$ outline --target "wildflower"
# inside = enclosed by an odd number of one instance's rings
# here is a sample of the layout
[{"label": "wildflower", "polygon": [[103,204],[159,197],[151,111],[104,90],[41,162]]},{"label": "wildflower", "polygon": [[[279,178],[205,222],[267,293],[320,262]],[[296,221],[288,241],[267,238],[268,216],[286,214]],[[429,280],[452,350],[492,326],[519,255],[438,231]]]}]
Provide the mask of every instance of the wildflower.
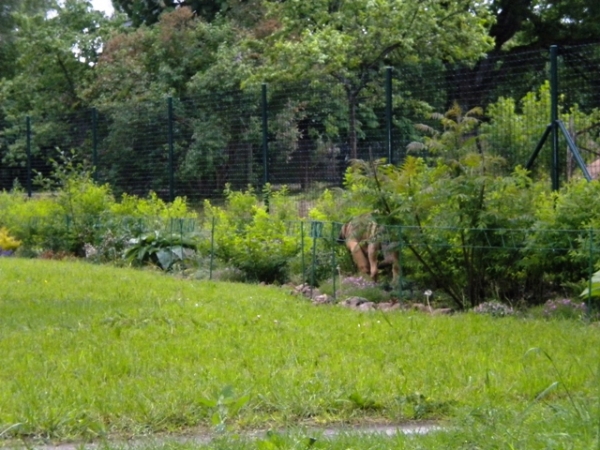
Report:
[{"label": "wildflower", "polygon": [[496,301],[491,301],[482,303],[473,309],[474,312],[480,314],[487,314],[496,317],[502,317],[512,315],[515,313],[512,307],[506,305]]}]

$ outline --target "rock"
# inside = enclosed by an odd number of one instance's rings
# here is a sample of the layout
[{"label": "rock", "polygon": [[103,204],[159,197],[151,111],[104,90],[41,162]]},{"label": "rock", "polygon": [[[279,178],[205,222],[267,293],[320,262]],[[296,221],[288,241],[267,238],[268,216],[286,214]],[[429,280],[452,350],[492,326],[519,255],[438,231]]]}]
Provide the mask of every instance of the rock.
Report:
[{"label": "rock", "polygon": [[367,303],[362,303],[355,308],[359,311],[372,311],[376,310],[376,308],[375,303],[371,302],[365,302]]},{"label": "rock", "polygon": [[400,303],[392,302],[382,302],[377,305],[377,309],[378,309],[385,312],[390,311],[398,310],[402,309]]},{"label": "rock", "polygon": [[335,302],[333,298],[333,297],[330,296],[326,294],[320,294],[322,295],[317,295],[313,297],[312,302],[313,304],[318,305],[327,304],[331,304]]},{"label": "rock", "polygon": [[340,301],[340,305],[346,307],[355,309],[362,304],[367,302],[369,301],[365,298],[364,298],[356,296],[348,298],[347,299],[341,302]]},{"label": "rock", "polygon": [[296,286],[294,289],[294,293],[298,294],[311,299],[315,298],[317,296],[321,295],[321,294],[318,289],[315,288],[307,284],[303,284]]}]

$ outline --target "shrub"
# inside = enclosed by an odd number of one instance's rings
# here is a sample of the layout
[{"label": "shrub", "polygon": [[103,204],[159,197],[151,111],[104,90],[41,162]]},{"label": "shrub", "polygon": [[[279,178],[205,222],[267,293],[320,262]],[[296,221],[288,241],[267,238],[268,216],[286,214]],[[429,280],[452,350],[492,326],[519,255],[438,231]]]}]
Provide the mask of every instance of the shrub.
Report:
[{"label": "shrub", "polygon": [[495,317],[501,317],[510,316],[516,314],[513,308],[497,301],[490,301],[488,302],[484,302],[480,304],[473,308],[473,312],[480,314],[484,314],[489,315]]},{"label": "shrub", "polygon": [[[103,261],[120,258],[128,240],[158,230],[163,236],[170,223],[171,233],[183,235],[183,230],[173,229],[178,223],[177,218],[185,218],[195,223],[196,213],[189,210],[184,198],[178,198],[172,203],[164,202],[153,192],[146,198],[124,195],[119,204],[115,199],[108,185],[99,185],[94,182],[88,169],[76,161],[76,156],[72,153],[59,152],[59,161],[52,161],[53,175],[49,178],[37,177],[35,182],[50,194],[29,199],[19,190],[0,193],[0,207],[3,211],[0,224],[9,228],[15,237],[22,241],[26,253],[38,255],[45,251],[56,253],[68,253],[84,256],[86,246],[93,246],[96,251],[96,259]],[[187,221],[184,227],[189,228]]]},{"label": "shrub", "polygon": [[193,211],[189,210],[185,198],[177,197],[170,203],[165,202],[154,192],[150,192],[147,198],[142,198],[133,195],[123,194],[119,202],[113,202],[110,206],[110,210],[111,214],[122,217],[143,218],[148,218],[153,217],[162,219],[183,218],[196,218],[197,214]]},{"label": "shrub", "polygon": [[21,242],[16,239],[12,236],[10,234],[7,228],[3,227],[0,230],[0,256],[8,256],[12,255],[17,248],[21,245]]},{"label": "shrub", "polygon": [[524,276],[520,266],[521,255],[518,249],[524,246],[525,234],[520,231],[533,223],[533,202],[537,191],[524,170],[518,169],[509,177],[495,176],[490,168],[501,161],[487,159],[482,155],[469,153],[450,163],[439,162],[433,167],[428,167],[423,159],[408,157],[400,168],[381,163],[357,163],[347,173],[350,194],[358,205],[370,201],[376,220],[399,235],[403,276],[421,285],[444,291],[460,309],[474,307],[493,294],[499,298],[515,298]]},{"label": "shrub", "polygon": [[582,302],[575,302],[567,298],[566,299],[554,300],[549,300],[544,304],[543,313],[545,317],[550,318],[575,319],[580,318],[587,312],[586,304]]},{"label": "shrub", "polygon": [[[295,233],[291,235],[287,233],[287,226],[286,222],[270,215],[266,210],[265,205],[260,202],[252,189],[242,192],[234,192],[227,189],[225,207],[218,207],[213,205],[207,200],[205,204],[206,217],[209,222],[215,220],[216,226],[215,233],[216,255],[223,260],[231,264],[245,273],[248,280],[266,282],[286,282],[289,276],[288,267],[288,261],[300,252],[301,248],[299,238]],[[305,243],[309,246],[309,238]]]}]

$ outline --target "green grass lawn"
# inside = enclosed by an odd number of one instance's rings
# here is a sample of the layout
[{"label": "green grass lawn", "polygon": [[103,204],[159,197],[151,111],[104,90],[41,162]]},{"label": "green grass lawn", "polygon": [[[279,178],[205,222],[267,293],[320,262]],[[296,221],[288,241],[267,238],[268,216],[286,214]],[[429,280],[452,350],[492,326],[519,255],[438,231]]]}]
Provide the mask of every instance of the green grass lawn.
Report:
[{"label": "green grass lawn", "polygon": [[[520,448],[564,448],[588,448],[595,441],[598,418],[598,370],[600,339],[598,327],[574,320],[536,320],[512,317],[496,318],[471,314],[433,317],[414,312],[361,313],[335,306],[316,307],[281,288],[177,279],[157,272],[113,268],[82,263],[0,258],[0,434],[3,439],[38,438],[61,440],[119,436],[136,436],[157,432],[180,433],[198,429],[223,430],[264,429],[338,423],[385,422],[398,423],[418,419],[442,419],[448,431],[421,437],[343,437],[328,443],[326,448],[444,448]],[[282,436],[283,447],[264,438],[252,443],[258,448],[306,448],[304,437]],[[211,443],[214,448],[249,448],[247,442]],[[491,439],[497,446],[480,444],[478,439]]]}]

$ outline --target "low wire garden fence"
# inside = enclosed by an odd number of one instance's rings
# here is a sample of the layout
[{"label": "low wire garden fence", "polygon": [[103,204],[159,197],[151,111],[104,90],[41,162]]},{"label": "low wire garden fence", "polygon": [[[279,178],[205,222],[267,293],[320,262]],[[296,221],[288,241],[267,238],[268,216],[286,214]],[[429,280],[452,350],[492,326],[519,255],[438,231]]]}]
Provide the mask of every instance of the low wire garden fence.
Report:
[{"label": "low wire garden fence", "polygon": [[[339,297],[343,279],[357,275],[357,269],[341,235],[342,223],[304,220],[296,221],[274,221],[267,218],[260,227],[250,220],[233,223],[214,217],[199,219],[158,219],[136,218],[84,219],[65,217],[62,221],[33,219],[21,231],[24,251],[41,253],[68,250],[92,260],[140,265],[150,264],[198,279],[254,282],[307,284],[314,287],[327,285],[333,298]],[[460,309],[473,307],[489,299],[536,304],[561,296],[578,296],[589,284],[600,257],[600,231],[592,228],[575,230],[553,229],[477,229],[397,226],[379,226],[383,231],[363,241],[363,247],[370,243],[378,244],[383,251],[397,253],[401,274],[395,281],[383,266],[379,286],[389,291],[389,297],[401,302],[421,298],[424,290],[432,290],[440,298]]]}]

